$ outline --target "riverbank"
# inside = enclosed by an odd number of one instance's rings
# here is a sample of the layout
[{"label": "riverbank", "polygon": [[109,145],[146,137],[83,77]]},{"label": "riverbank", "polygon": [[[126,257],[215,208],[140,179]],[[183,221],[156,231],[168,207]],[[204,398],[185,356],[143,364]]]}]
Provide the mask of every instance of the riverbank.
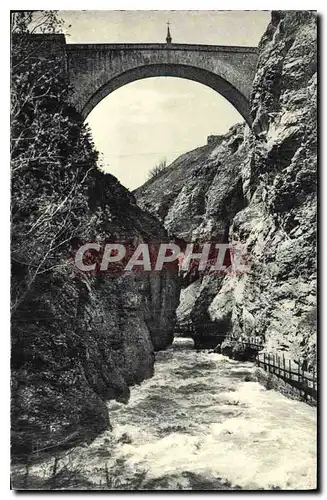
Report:
[{"label": "riverbank", "polygon": [[[254,363],[234,361],[219,354],[200,353],[188,348],[180,339],[172,348],[156,354],[155,374],[153,378],[132,389],[129,404],[111,402],[107,405],[111,415],[112,431],[106,431],[89,445],[81,446],[57,457],[56,472],[57,484],[54,473],[55,457],[50,457],[42,462],[29,467],[29,479],[26,483],[28,489],[36,481],[49,481],[59,489],[65,477],[70,474],[71,489],[225,490],[232,489],[255,490],[292,489],[301,490],[314,489],[316,485],[316,410],[302,402],[292,400],[273,390],[267,390],[258,382],[248,381],[256,370]],[[13,487],[19,488],[24,479],[24,467],[16,467],[13,471]],[[75,473],[76,481],[71,480]]]}]

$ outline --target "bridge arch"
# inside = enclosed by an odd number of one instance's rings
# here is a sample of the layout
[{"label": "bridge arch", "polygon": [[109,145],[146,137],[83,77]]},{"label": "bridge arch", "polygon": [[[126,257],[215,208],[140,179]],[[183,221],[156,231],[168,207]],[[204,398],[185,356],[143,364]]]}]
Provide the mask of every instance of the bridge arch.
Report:
[{"label": "bridge arch", "polygon": [[148,64],[133,68],[111,78],[109,77],[108,81],[94,92],[94,93],[81,109],[82,116],[86,118],[96,105],[103,99],[111,93],[123,86],[134,81],[154,77],[164,76],[165,77],[176,77],[191,80],[202,84],[214,90],[228,100],[243,117],[248,124],[251,125],[251,119],[249,101],[242,93],[229,82],[219,75],[199,67],[180,64]]},{"label": "bridge arch", "polygon": [[71,102],[85,118],[98,102],[111,92],[128,83],[150,77],[165,76],[178,77],[195,81],[203,84],[215,90],[229,101],[239,112],[250,125],[251,123],[250,108],[249,101],[258,58],[257,47],[222,46],[183,44],[64,44],[68,81],[72,89]]},{"label": "bridge arch", "polygon": [[178,44],[73,44],[67,44],[63,34],[34,34],[29,37],[35,48],[35,57],[46,58],[49,54],[56,57],[61,66],[61,70],[71,89],[70,102],[85,118],[99,101],[111,92],[130,82],[148,77],[163,76],[179,77],[199,82],[213,89],[226,98],[239,112],[251,126],[251,121],[249,100],[252,92],[252,86],[258,59],[258,49],[254,47]]}]

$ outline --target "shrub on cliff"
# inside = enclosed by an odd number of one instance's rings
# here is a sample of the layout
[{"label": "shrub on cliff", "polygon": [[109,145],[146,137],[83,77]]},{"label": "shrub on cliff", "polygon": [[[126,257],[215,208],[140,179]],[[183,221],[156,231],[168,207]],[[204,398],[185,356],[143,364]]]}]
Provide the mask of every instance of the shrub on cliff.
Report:
[{"label": "shrub on cliff", "polygon": [[90,135],[77,114],[68,104],[69,90],[66,83],[60,54],[46,52],[46,57],[42,56],[42,40],[36,42],[30,35],[36,31],[43,33],[57,33],[61,28],[61,22],[52,10],[39,13],[19,12],[12,14],[11,132],[12,230],[12,309],[14,313],[27,296],[37,276],[60,265],[58,256],[67,245],[68,241],[79,232],[79,228],[84,224],[83,215],[87,209],[86,180],[90,171],[95,168],[97,157]]},{"label": "shrub on cliff", "polygon": [[167,160],[164,158],[154,167],[150,170],[149,175],[148,174],[149,179],[155,178],[159,176],[162,172],[166,170],[167,166]]}]

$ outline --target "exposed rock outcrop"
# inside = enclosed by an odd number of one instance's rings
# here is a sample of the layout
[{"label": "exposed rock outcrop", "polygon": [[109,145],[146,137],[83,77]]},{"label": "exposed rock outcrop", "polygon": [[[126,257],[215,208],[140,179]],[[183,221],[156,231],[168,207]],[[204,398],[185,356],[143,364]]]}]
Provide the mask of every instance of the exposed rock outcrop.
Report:
[{"label": "exposed rock outcrop", "polygon": [[[161,275],[126,273],[119,275],[97,275],[80,272],[74,265],[68,253],[62,253],[59,267],[41,275],[36,280],[31,291],[12,317],[12,436],[13,456],[23,457],[37,451],[72,444],[91,439],[110,425],[106,401],[110,399],[127,402],[129,395],[129,387],[153,375],[154,349],[166,348],[173,340],[172,329],[179,297],[178,281],[173,267]],[[166,240],[166,231],[155,218],[138,207],[134,198],[113,176],[94,171],[89,180],[88,212],[84,213],[85,229],[78,233],[79,241],[101,241],[109,235],[122,242],[127,236],[141,241]],[[14,268],[13,275],[14,284],[19,282],[19,271]]]},{"label": "exposed rock outcrop", "polygon": [[156,177],[151,179],[134,192],[138,203],[143,209],[147,209],[163,221],[170,235],[174,235],[187,242],[215,240],[220,241],[227,241],[229,226],[234,216],[244,205],[242,186],[242,164],[245,160],[248,149],[247,140],[248,128],[243,125],[235,125],[223,138],[219,145],[212,143],[182,155]]},{"label": "exposed rock outcrop", "polygon": [[261,336],[268,350],[284,350],[292,358],[304,357],[311,364],[315,364],[316,326],[316,154],[317,143],[316,98],[316,14],[308,11],[272,12],[272,19],[259,45],[259,59],[251,100],[253,124],[251,131],[243,125],[233,127],[220,144],[211,144],[180,157],[157,179],[153,179],[136,191],[138,203],[160,216],[170,234],[188,241],[227,241],[246,245],[250,268],[244,275],[219,278],[201,278],[183,291],[178,314],[180,321],[190,317],[194,323],[210,320],[215,322],[217,335],[236,336]]}]

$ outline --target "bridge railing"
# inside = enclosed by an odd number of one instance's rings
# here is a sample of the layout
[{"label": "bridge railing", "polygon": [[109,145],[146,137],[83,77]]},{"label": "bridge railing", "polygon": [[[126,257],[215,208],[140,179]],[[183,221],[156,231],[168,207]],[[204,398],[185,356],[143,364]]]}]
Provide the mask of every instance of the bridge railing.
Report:
[{"label": "bridge railing", "polygon": [[[233,338],[228,338],[229,342],[241,344],[245,346],[249,346],[255,350],[259,350],[263,349],[264,345],[263,344],[264,340],[258,341],[258,337],[250,337],[249,339],[245,339],[240,337],[231,337]],[[180,323],[176,323],[174,327],[174,333],[195,333],[197,329],[195,324],[190,320]],[[202,323],[198,325],[198,330],[205,331],[216,334],[219,334],[218,327],[214,322],[209,323]]]},{"label": "bridge railing", "polygon": [[205,331],[218,334],[217,327],[218,326],[213,323],[202,323],[198,325],[195,325],[191,320],[175,324],[174,328],[174,332],[177,333],[195,333],[197,329],[202,330],[200,331]]},{"label": "bridge railing", "polygon": [[244,346],[245,347],[249,347],[254,350],[258,351],[258,352],[264,349],[264,345],[263,340],[259,341],[256,337],[250,337],[249,339],[245,339],[241,337],[238,338],[234,337],[233,338],[227,339],[230,343],[235,344],[240,344]]}]

